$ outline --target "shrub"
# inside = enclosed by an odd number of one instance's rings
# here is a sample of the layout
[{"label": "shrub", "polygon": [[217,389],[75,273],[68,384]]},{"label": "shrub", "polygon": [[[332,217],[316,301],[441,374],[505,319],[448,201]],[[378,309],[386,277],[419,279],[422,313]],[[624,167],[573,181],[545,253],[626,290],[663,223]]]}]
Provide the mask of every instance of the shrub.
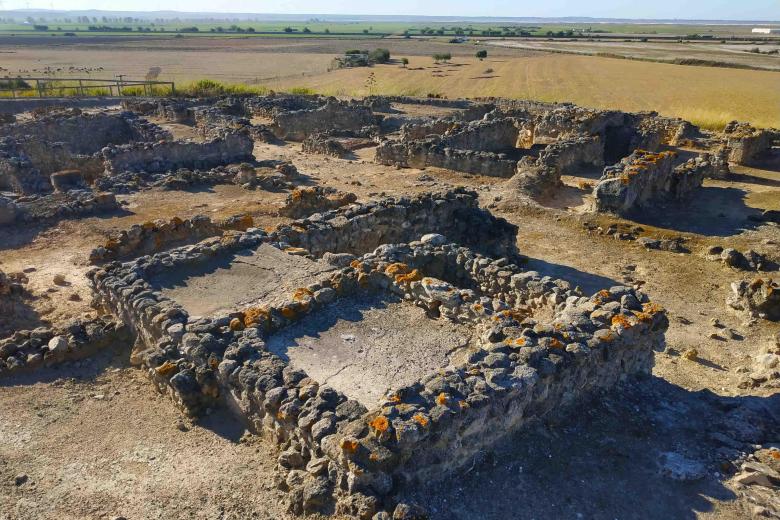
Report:
[{"label": "shrub", "polygon": [[409,64],[409,62],[408,58],[403,57],[401,60],[402,65],[405,67]]},{"label": "shrub", "polygon": [[488,50],[478,50],[475,55],[477,58],[482,59],[486,58],[488,54],[487,51]]},{"label": "shrub", "polygon": [[433,55],[433,58],[436,63],[443,61],[449,61],[452,57],[450,53],[438,53]]},{"label": "shrub", "polygon": [[49,27],[46,25],[33,25],[33,29],[36,31],[48,31]]},{"label": "shrub", "polygon": [[376,63],[387,63],[390,59],[390,50],[382,48],[377,48],[369,54],[369,61]]}]

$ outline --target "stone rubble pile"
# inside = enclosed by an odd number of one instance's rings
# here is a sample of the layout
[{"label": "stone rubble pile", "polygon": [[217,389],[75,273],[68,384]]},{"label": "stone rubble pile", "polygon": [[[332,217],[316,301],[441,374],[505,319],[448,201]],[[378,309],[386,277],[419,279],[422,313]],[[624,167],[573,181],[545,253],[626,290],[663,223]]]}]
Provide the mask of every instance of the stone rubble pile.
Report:
[{"label": "stone rubble pile", "polygon": [[315,213],[319,213],[329,211],[356,202],[357,196],[353,193],[346,193],[330,187],[315,186],[311,187],[294,189],[287,198],[285,204],[279,211],[280,215],[298,219],[307,217]]},{"label": "stone rubble pile", "polygon": [[85,358],[93,355],[99,351],[129,341],[130,337],[128,330],[122,323],[110,317],[98,317],[90,320],[77,319],[55,328],[40,327],[33,330],[23,330],[14,332],[10,337],[0,340],[0,377],[13,373]]},{"label": "stone rubble pile", "polygon": [[746,312],[751,316],[773,321],[780,321],[780,285],[771,279],[758,277],[750,281],[742,280],[731,284],[732,294],[727,300],[727,304],[734,309]]},{"label": "stone rubble pile", "polygon": [[56,193],[45,195],[33,195],[11,199],[0,195],[0,227],[5,226],[24,224],[44,224],[51,225],[61,220],[73,218],[81,218],[121,211],[122,208],[113,194],[86,190],[73,190],[66,193]]}]

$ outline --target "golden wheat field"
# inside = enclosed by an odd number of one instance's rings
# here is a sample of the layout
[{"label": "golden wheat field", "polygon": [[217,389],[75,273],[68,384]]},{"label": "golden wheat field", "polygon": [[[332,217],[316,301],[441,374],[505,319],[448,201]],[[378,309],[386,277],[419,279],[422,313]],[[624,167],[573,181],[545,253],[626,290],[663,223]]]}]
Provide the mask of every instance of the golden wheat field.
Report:
[{"label": "golden wheat field", "polygon": [[766,127],[780,127],[780,72],[773,72],[664,64],[585,56],[543,54],[538,56],[489,58],[482,61],[472,58],[453,58],[453,62],[435,65],[431,57],[410,57],[407,69],[397,65],[389,65],[341,70],[284,81],[277,81],[267,84],[273,88],[304,86],[326,94],[341,95],[363,95],[371,93],[417,95],[439,94],[454,97],[496,96],[551,101],[568,101],[589,107],[621,109],[631,111],[654,110],[664,115],[681,117],[707,128],[718,128],[735,119]]}]

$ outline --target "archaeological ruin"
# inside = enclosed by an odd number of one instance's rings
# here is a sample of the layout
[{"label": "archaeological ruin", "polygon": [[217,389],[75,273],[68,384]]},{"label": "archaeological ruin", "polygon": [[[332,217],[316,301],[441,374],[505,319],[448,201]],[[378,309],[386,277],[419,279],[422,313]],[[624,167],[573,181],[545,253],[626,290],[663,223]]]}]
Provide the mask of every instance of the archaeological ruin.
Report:
[{"label": "archaeological ruin", "polygon": [[[593,219],[582,226],[586,232],[632,242],[658,254],[690,254],[690,235],[650,236],[641,220],[659,207],[686,208],[714,181],[728,182],[731,166],[757,164],[776,153],[780,132],[733,122],[722,132],[703,131],[688,122],[657,115],[503,99],[454,100],[375,96],[351,100],[275,93],[204,98],[131,99],[116,108],[47,110],[19,115],[0,126],[0,232],[21,229],[31,233],[94,216],[132,215],[139,196],[166,192],[197,193],[224,185],[264,203],[277,193],[274,207],[225,215],[207,204],[185,217],[137,219],[113,226],[82,258],[94,316],[26,329],[1,321],[0,378],[61,366],[119,345],[134,365],[194,423],[218,409],[227,409],[251,431],[273,440],[276,478],[291,514],[340,514],[365,519],[415,518],[399,495],[465,471],[478,456],[531,424],[560,418],[599,393],[651,375],[656,355],[665,351],[669,316],[644,285],[594,277],[587,289],[541,262],[529,266],[535,239],[497,212],[511,203],[535,212],[551,199],[568,194],[563,210]],[[744,278],[733,283],[727,306],[753,320],[780,321],[780,291],[775,280]],[[323,184],[311,164],[296,160],[301,154],[320,164],[362,164],[386,178],[414,168],[413,193],[387,192],[362,178],[338,187]],[[718,247],[701,255],[740,274],[777,270],[777,259],[755,252]],[[23,273],[0,273],[0,311],[11,317],[27,297]],[[453,179],[484,179],[484,185],[425,188],[429,173],[442,169]],[[400,106],[437,108],[433,115],[405,114]],[[772,213],[754,214],[752,224],[774,226]],[[292,146],[292,159],[272,151]]]}]

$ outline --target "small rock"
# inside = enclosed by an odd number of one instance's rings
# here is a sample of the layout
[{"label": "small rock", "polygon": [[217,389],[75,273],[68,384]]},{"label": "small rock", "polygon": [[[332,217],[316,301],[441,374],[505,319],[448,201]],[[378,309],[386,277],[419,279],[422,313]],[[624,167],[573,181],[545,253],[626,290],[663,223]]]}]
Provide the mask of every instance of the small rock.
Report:
[{"label": "small rock", "polygon": [[57,353],[63,353],[67,351],[68,345],[67,339],[63,336],[54,336],[48,343],[48,348],[50,352]]},{"label": "small rock", "polygon": [[14,482],[16,486],[21,486],[26,483],[29,479],[29,477],[25,474],[20,474],[15,477]]},{"label": "small rock", "polygon": [[53,282],[57,285],[66,285],[66,279],[64,275],[60,274],[56,274],[53,278]]},{"label": "small rock", "polygon": [[677,481],[692,481],[702,479],[706,474],[706,468],[704,464],[689,459],[676,452],[663,452],[659,462],[661,473]]},{"label": "small rock", "polygon": [[696,361],[698,358],[698,352],[695,348],[691,348],[684,351],[682,355],[683,358],[690,361]]},{"label": "small rock", "polygon": [[765,464],[758,462],[749,461],[744,463],[741,468],[742,471],[734,477],[735,481],[744,485],[757,485],[772,488],[776,488],[780,487],[780,474]]}]

